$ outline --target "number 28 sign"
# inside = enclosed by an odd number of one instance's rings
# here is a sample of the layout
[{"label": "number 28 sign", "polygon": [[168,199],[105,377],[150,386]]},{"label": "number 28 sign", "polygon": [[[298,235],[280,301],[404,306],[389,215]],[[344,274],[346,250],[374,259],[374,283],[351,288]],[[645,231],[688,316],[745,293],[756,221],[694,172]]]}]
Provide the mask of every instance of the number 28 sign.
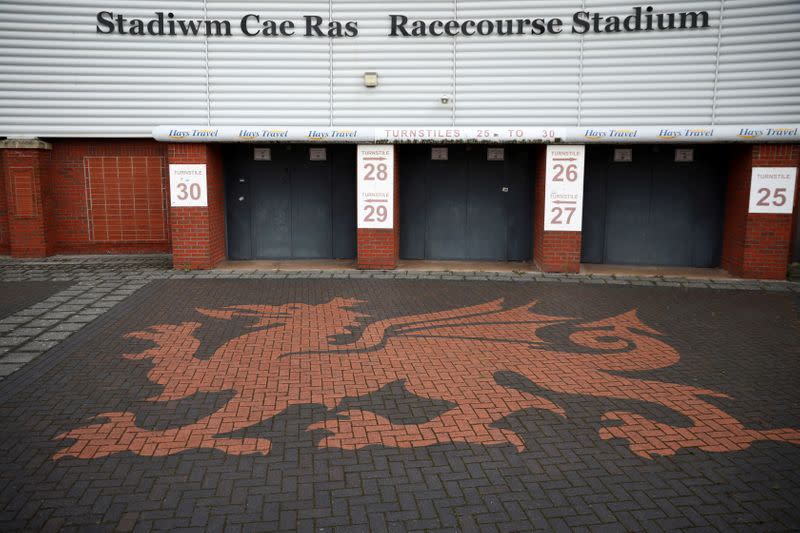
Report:
[{"label": "number 28 sign", "polygon": [[389,145],[358,145],[358,169],[357,173],[358,183],[358,228],[368,228],[389,229],[393,228],[394,212],[394,147]]},{"label": "number 28 sign", "polygon": [[544,231],[581,231],[582,224],[584,170],[585,146],[551,145],[547,147],[545,205]]},{"label": "number 28 sign", "polygon": [[207,172],[205,164],[173,164],[169,166],[170,176],[170,188],[171,206],[176,207],[207,207]]}]

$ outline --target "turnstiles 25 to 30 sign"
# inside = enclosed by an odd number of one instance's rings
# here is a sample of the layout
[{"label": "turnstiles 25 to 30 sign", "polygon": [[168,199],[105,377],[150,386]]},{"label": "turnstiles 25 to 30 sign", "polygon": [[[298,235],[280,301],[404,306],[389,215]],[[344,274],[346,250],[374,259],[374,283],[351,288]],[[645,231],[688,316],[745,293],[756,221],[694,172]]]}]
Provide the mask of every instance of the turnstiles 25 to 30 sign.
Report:
[{"label": "turnstiles 25 to 30 sign", "polygon": [[393,228],[394,210],[394,147],[383,145],[359,145],[358,150],[358,167],[357,171],[358,183],[358,228],[389,229]]},{"label": "turnstiles 25 to 30 sign", "polygon": [[584,172],[585,146],[552,145],[547,147],[545,206],[545,231],[581,231],[582,223]]}]

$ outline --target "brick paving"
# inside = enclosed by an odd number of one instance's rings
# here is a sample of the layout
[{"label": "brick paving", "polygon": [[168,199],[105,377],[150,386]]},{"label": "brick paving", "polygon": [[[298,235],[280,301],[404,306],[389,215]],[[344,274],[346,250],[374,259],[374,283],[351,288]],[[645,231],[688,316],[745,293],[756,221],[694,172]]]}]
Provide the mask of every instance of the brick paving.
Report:
[{"label": "brick paving", "polygon": [[798,289],[795,284],[516,274],[308,272],[183,272],[167,270],[164,258],[62,258],[34,262],[0,261],[0,282],[67,283],[49,296],[0,320],[3,338],[23,338],[0,361],[12,368],[0,386],[0,530],[214,530],[469,531],[590,530],[627,531],[704,530],[788,531],[800,528],[800,426]]}]

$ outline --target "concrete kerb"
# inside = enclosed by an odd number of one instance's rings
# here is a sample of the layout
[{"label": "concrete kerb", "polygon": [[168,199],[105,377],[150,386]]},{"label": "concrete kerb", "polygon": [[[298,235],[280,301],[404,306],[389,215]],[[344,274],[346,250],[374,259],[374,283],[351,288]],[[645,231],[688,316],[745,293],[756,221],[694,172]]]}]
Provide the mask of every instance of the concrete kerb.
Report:
[{"label": "concrete kerb", "polygon": [[[708,289],[791,291],[800,292],[800,283],[791,281],[764,281],[727,278],[686,278],[674,276],[647,276],[604,274],[547,273],[521,270],[496,272],[486,271],[377,270],[335,269],[248,269],[244,270],[220,269],[197,271],[172,270],[170,256],[163,254],[118,256],[93,255],[85,256],[56,256],[33,260],[0,258],[0,281],[74,281],[107,291],[113,287],[100,284],[144,284],[156,279],[382,279],[472,281],[579,283],[597,285],[621,285]],[[114,299],[105,301],[118,301],[125,296],[123,292],[114,294]]]}]

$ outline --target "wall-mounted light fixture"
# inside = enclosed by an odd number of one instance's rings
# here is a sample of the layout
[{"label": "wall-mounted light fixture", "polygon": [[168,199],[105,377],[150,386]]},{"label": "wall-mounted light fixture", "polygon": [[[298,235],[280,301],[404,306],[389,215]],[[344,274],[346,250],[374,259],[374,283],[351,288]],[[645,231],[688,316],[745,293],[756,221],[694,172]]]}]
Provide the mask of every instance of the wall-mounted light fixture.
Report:
[{"label": "wall-mounted light fixture", "polygon": [[377,72],[364,72],[363,77],[364,86],[368,88],[376,88],[378,85],[378,76]]}]

